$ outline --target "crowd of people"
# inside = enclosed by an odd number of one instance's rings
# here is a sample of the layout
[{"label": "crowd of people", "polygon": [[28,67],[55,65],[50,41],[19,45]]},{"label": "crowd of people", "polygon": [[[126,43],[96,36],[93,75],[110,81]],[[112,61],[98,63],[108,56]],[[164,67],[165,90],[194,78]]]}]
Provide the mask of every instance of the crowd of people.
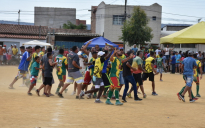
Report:
[{"label": "crowd of people", "polygon": [[[99,99],[102,97],[107,99],[105,103],[109,105],[113,105],[110,99],[116,99],[115,105],[123,105],[123,103],[127,102],[126,97],[132,98],[131,93],[134,90],[134,101],[141,101],[142,99],[138,97],[138,89],[140,88],[144,99],[147,97],[144,89],[143,84],[149,77],[152,87],[152,95],[157,96],[155,88],[155,75],[160,74],[160,81],[162,81],[162,73],[164,72],[171,71],[171,73],[175,73],[175,69],[183,74],[186,85],[177,95],[179,99],[185,102],[184,94],[188,91],[189,93],[190,102],[194,102],[200,97],[199,90],[199,73],[201,74],[200,79],[202,79],[202,63],[199,59],[201,56],[188,50],[186,53],[179,52],[175,52],[167,46],[164,50],[157,49],[156,51],[151,47],[147,51],[141,47],[139,51],[135,44],[135,46],[125,54],[123,48],[118,49],[106,44],[104,48],[102,49],[97,45],[88,50],[88,45],[91,44],[91,41],[79,49],[77,46],[73,46],[70,51],[56,48],[53,51],[51,47],[49,47],[46,52],[44,47],[36,46],[35,45],[34,52],[31,46],[27,47],[21,46],[20,50],[22,54],[22,58],[19,67],[18,75],[14,78],[13,82],[8,86],[12,90],[14,84],[18,79],[23,78],[23,82],[25,85],[29,71],[30,81],[30,85],[27,94],[31,96],[34,94],[30,93],[36,84],[38,77],[42,77],[43,84],[39,88],[35,90],[36,94],[40,97],[40,92],[43,88],[44,90],[43,94],[48,97],[53,96],[51,92],[52,84],[54,84],[53,69],[56,68],[56,73],[59,83],[55,93],[61,98],[63,98],[63,92],[67,92],[67,87],[72,84],[74,84],[74,90],[72,94],[76,94],[76,99],[84,99],[85,95],[88,99],[95,98],[95,103],[104,103]],[[194,80],[197,85],[197,93],[196,97],[192,94],[191,87]],[[120,93],[122,86],[125,86],[122,96]],[[129,91],[129,84],[130,82],[132,87]],[[87,86],[93,84],[89,90]],[[66,79],[66,73],[67,75],[67,82]]]}]

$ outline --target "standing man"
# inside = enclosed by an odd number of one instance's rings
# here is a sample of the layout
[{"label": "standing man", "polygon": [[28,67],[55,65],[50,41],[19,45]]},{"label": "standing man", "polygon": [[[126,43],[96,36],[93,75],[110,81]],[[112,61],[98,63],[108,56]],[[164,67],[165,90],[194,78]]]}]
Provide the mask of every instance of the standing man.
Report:
[{"label": "standing man", "polygon": [[23,46],[21,46],[20,49],[23,54],[21,61],[18,68],[19,69],[18,74],[13,81],[9,86],[9,89],[14,89],[13,86],[14,83],[19,79],[23,77],[23,84],[24,84],[28,70],[28,68],[30,61],[32,57],[32,47],[28,47],[28,51],[25,51],[25,47]]},{"label": "standing man", "polygon": [[182,64],[184,69],[183,76],[186,82],[186,86],[183,92],[181,92],[177,94],[180,99],[184,102],[185,102],[184,96],[187,91],[188,91],[190,100],[189,99],[190,103],[195,102],[196,101],[192,98],[194,98],[191,94],[191,90],[193,79],[193,74],[194,76],[193,69],[197,68],[196,60],[192,58],[193,54],[193,51],[189,51],[188,53],[188,57],[183,60]]},{"label": "standing man", "polygon": [[168,66],[169,64],[170,52],[170,51],[174,49],[174,46],[171,50],[169,47],[169,45],[167,45],[167,47],[165,49],[165,54],[167,62],[166,62]]},{"label": "standing man", "polygon": [[14,48],[13,46],[12,51],[14,56],[17,55],[18,51],[18,47],[17,49],[16,44],[14,44]]},{"label": "standing man", "polygon": [[153,50],[152,45],[149,50],[148,48],[148,53],[154,52],[154,48]]},{"label": "standing man", "polygon": [[135,56],[136,56],[138,49],[136,46],[136,44],[134,44],[134,48],[131,49],[133,52]]},{"label": "standing man", "polygon": [[13,45],[10,45],[12,46],[8,48],[8,58],[6,59],[10,60],[12,55],[13,55],[12,48],[13,50]]},{"label": "standing man", "polygon": [[[175,56],[176,58],[176,64],[175,71],[177,74],[177,71],[179,71],[180,74],[180,62],[181,56],[177,51]],[[177,69],[178,69],[178,70],[177,70]]]},{"label": "standing man", "polygon": [[0,65],[2,65],[3,60],[3,56],[4,48],[3,50],[2,45],[0,45]]},{"label": "standing man", "polygon": [[79,70],[83,68],[81,66],[80,68],[79,59],[79,58],[77,54],[78,52],[79,51],[77,46],[73,46],[72,49],[72,53],[71,51],[68,55],[68,78],[67,83],[66,83],[58,94],[59,97],[63,98],[63,95],[62,94],[65,89],[71,84],[75,81],[77,84],[78,90],[77,94],[76,99],[80,99],[83,97],[79,97],[81,91],[82,83],[84,82],[83,77],[83,76],[80,72]]},{"label": "standing man", "polygon": [[154,57],[154,53],[152,50],[150,53],[150,57],[148,57],[145,61],[145,67],[146,73],[143,73],[142,79],[143,81],[147,80],[148,77],[150,82],[151,80],[152,84],[152,94],[153,96],[157,96],[158,95],[155,90],[155,85],[154,76],[158,74],[154,67],[154,61],[155,63]]},{"label": "standing man", "polygon": [[158,49],[155,50],[156,54],[156,56],[159,55],[159,54],[161,51],[159,46]]}]

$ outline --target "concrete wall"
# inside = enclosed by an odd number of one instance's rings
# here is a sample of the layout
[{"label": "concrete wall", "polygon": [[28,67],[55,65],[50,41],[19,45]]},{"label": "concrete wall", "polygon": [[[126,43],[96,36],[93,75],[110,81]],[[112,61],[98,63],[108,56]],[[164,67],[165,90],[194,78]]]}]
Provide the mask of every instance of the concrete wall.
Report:
[{"label": "concrete wall", "polygon": [[[124,15],[124,6],[122,5],[105,5],[103,1],[98,7],[96,15],[96,33],[101,34],[103,31],[102,27],[104,27],[105,37],[113,42],[123,42],[118,38],[122,35],[121,30],[122,25],[113,25],[113,15]],[[161,16],[162,6],[161,6],[157,4],[154,4],[150,6],[140,6],[146,13],[148,17],[149,19],[150,17],[150,21],[148,25],[153,29],[153,32],[152,32],[154,36],[151,42],[146,42],[148,43],[155,44],[159,44],[160,40],[161,28]],[[127,6],[127,14],[130,15],[132,14],[134,6]],[[156,16],[156,21],[153,21],[151,17]],[[98,10],[100,9],[98,8],[106,8],[105,10],[105,14],[103,12],[103,9]],[[104,18],[99,17],[98,16],[104,14]],[[126,49],[130,49],[130,47],[126,45]],[[99,21],[103,21],[103,18],[105,21],[105,23]]]},{"label": "concrete wall", "polygon": [[98,7],[96,14],[96,34],[104,35],[102,34],[104,33],[105,35],[104,31],[105,33],[105,25],[106,27],[105,20],[106,20],[104,16],[105,16],[105,3],[103,2],[102,1]]},{"label": "concrete wall", "polygon": [[34,12],[35,12],[34,19],[34,25],[38,26],[42,25],[40,26],[47,26],[53,28],[58,28],[62,27],[65,22],[66,24],[68,20],[69,21],[73,23],[74,24],[76,24],[76,9],[72,8],[59,8],[43,7],[35,7]]},{"label": "concrete wall", "polygon": [[82,20],[76,19],[76,25],[80,25],[81,24],[86,25],[86,20]]}]

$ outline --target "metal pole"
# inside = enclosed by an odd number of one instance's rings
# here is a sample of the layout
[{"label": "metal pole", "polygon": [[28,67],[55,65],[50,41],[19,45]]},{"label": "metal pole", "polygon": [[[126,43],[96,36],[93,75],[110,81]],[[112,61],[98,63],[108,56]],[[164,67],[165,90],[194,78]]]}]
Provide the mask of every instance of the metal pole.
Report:
[{"label": "metal pole", "polygon": [[[127,0],[125,0],[125,8],[124,19],[124,23],[126,20],[126,16],[127,18],[126,13]],[[124,43],[124,49],[123,47],[125,53],[125,41]]]},{"label": "metal pole", "polygon": [[20,23],[20,9],[18,12],[18,26]]}]

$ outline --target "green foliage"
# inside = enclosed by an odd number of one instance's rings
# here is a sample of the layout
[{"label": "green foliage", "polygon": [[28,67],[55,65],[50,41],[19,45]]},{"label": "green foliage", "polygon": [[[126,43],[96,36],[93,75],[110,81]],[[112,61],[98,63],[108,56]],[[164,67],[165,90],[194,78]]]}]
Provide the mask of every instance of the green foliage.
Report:
[{"label": "green foliage", "polygon": [[63,27],[63,29],[86,29],[87,27],[87,26],[82,24],[78,25],[76,25],[72,23],[69,21],[68,21],[66,25],[64,22]]},{"label": "green foliage", "polygon": [[130,19],[125,21],[124,24],[121,29],[122,33],[122,37],[121,35],[120,40],[123,40],[124,42],[128,42],[128,45],[131,46],[135,44],[138,45],[140,44],[141,45],[145,44],[145,42],[149,42],[153,38],[153,34],[151,34],[152,30],[148,25],[149,21],[145,12],[139,7],[134,7],[134,9],[132,15]]}]

